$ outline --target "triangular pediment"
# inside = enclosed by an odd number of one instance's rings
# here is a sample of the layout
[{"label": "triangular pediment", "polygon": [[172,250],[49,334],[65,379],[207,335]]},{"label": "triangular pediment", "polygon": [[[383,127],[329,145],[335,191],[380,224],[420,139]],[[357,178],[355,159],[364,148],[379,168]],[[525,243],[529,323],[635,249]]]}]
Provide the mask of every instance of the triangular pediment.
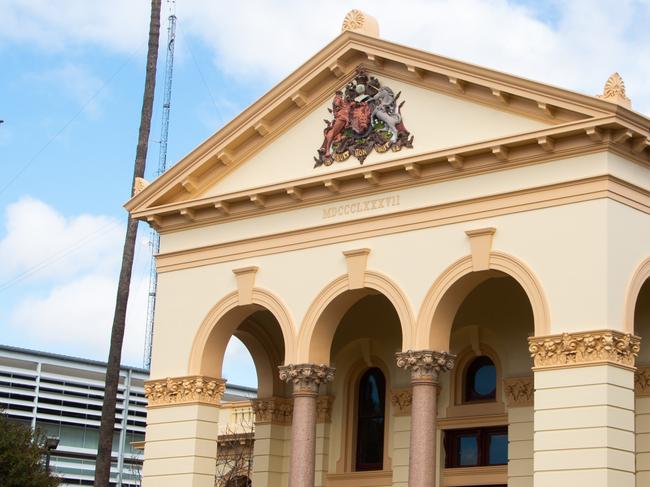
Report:
[{"label": "triangular pediment", "polygon": [[[195,220],[189,202],[208,203],[228,215],[230,202],[244,201],[254,207],[264,208],[266,196],[279,192],[301,201],[299,186],[328,178],[341,177],[360,171],[368,171],[364,176],[371,182],[377,178],[371,170],[404,160],[405,167],[430,155],[447,157],[452,165],[461,164],[462,157],[455,154],[493,144],[495,156],[501,158],[508,149],[500,145],[510,138],[530,136],[540,138],[564,129],[572,130],[586,122],[614,117],[622,112],[627,116],[642,117],[611,103],[401,46],[383,40],[345,31],[286,79],[129,201],[125,206],[137,218],[146,218],[155,223],[165,214],[184,211],[189,220]],[[399,96],[403,126],[414,138],[412,147],[383,147],[387,151],[371,150],[361,165],[353,153],[347,160],[317,167],[314,159],[323,142],[324,120],[334,121],[330,111],[335,92],[354,80],[360,67]],[[264,194],[248,194],[255,189],[264,189]],[[335,193],[338,182],[327,187]]]}]

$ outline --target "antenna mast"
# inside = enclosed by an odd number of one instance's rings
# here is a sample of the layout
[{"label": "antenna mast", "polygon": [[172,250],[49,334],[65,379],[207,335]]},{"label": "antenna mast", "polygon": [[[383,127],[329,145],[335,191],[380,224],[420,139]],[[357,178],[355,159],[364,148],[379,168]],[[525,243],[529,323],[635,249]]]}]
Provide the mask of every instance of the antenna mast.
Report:
[{"label": "antenna mast", "polygon": [[[176,0],[167,0],[167,6],[169,13],[167,35],[168,33],[165,70],[164,91],[159,158],[157,177],[166,172],[167,160],[167,151],[171,101],[176,25],[177,18],[175,14]],[[150,241],[152,249],[148,298],[144,358],[144,366],[149,370],[151,361],[154,318],[157,288],[157,277],[155,257],[160,249],[160,237],[157,231],[152,228]]]}]

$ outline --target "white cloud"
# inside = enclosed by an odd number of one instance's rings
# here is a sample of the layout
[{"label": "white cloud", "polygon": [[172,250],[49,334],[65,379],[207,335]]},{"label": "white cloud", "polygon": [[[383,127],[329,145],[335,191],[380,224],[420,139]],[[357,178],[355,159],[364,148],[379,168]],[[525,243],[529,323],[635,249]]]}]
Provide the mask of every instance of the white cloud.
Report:
[{"label": "white cloud", "polygon": [[3,16],[3,27],[0,31],[0,41],[35,44],[43,49],[60,50],[89,43],[118,51],[131,51],[139,47],[145,47],[149,17],[149,1],[116,0],[107,1],[67,0],[55,1],[47,0],[0,0],[0,10]]},{"label": "white cloud", "polygon": [[121,244],[123,237],[123,227],[115,218],[99,215],[84,214],[67,218],[42,201],[29,197],[25,197],[5,208],[5,235],[0,241],[0,260],[3,264],[0,268],[0,289],[11,281],[28,277],[33,280],[60,279],[90,271],[106,273],[113,270],[119,264]]},{"label": "white cloud", "polygon": [[[8,323],[4,324],[13,341],[30,348],[66,353],[106,361],[109,346],[123,241],[123,226],[111,217],[87,214],[67,217],[43,202],[32,198],[24,198],[8,207],[6,214],[6,234],[0,242],[0,278],[0,292],[19,285],[21,297],[14,303],[2,303],[8,310]],[[123,351],[123,362],[142,366],[147,305],[150,251],[146,235],[138,240],[132,278]]]},{"label": "white cloud", "polygon": [[[234,77],[249,80],[266,79],[269,85],[288,74],[338,35],[343,17],[352,7],[361,9],[378,18],[382,38],[392,41],[590,94],[600,92],[607,77],[614,71],[619,71],[625,79],[636,109],[650,114],[650,64],[644,61],[650,56],[650,2],[642,0],[621,0],[614,5],[608,0],[573,0],[569,2],[550,0],[543,2],[504,0],[406,0],[398,4],[388,0],[340,0],[336,2],[307,2],[303,0],[249,0],[229,3],[199,0],[185,0],[176,4],[180,32],[198,38],[214,52],[214,66]],[[65,0],[0,0],[4,28],[0,32],[0,41],[35,43],[43,48],[62,49],[72,45],[88,44],[115,51],[131,51],[145,45],[149,19],[149,2]],[[166,17],[163,9],[161,36],[164,44]],[[184,42],[183,36],[179,36],[178,43]]]}]

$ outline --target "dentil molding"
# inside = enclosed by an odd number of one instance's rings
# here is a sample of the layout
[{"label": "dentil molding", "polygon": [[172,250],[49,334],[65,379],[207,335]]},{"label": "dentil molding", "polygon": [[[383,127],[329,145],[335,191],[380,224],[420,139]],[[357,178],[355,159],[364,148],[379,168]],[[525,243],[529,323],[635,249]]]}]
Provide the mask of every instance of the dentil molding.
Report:
[{"label": "dentil molding", "polygon": [[217,405],[220,403],[221,397],[225,391],[225,380],[202,376],[188,376],[186,377],[169,378],[158,380],[153,380],[145,382],[144,392],[147,399],[149,407],[154,406],[183,404],[196,402]]},{"label": "dentil molding", "polygon": [[593,363],[606,362],[629,367],[634,367],[635,359],[639,352],[640,346],[640,338],[628,333],[612,330],[572,333],[540,337],[529,337],[529,351],[534,362],[534,368],[545,368],[587,364]]}]

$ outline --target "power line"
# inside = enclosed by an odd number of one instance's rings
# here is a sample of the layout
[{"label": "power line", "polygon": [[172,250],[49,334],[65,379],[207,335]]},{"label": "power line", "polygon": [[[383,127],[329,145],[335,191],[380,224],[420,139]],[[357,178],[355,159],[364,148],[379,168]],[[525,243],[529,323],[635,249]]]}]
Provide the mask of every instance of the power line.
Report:
[{"label": "power line", "polygon": [[61,260],[65,257],[79,250],[88,243],[102,235],[119,226],[119,223],[114,222],[99,228],[94,232],[88,234],[79,240],[73,245],[62,249],[56,252],[37,264],[24,271],[20,274],[1,284],[0,285],[0,292],[4,291],[34,274]]}]

